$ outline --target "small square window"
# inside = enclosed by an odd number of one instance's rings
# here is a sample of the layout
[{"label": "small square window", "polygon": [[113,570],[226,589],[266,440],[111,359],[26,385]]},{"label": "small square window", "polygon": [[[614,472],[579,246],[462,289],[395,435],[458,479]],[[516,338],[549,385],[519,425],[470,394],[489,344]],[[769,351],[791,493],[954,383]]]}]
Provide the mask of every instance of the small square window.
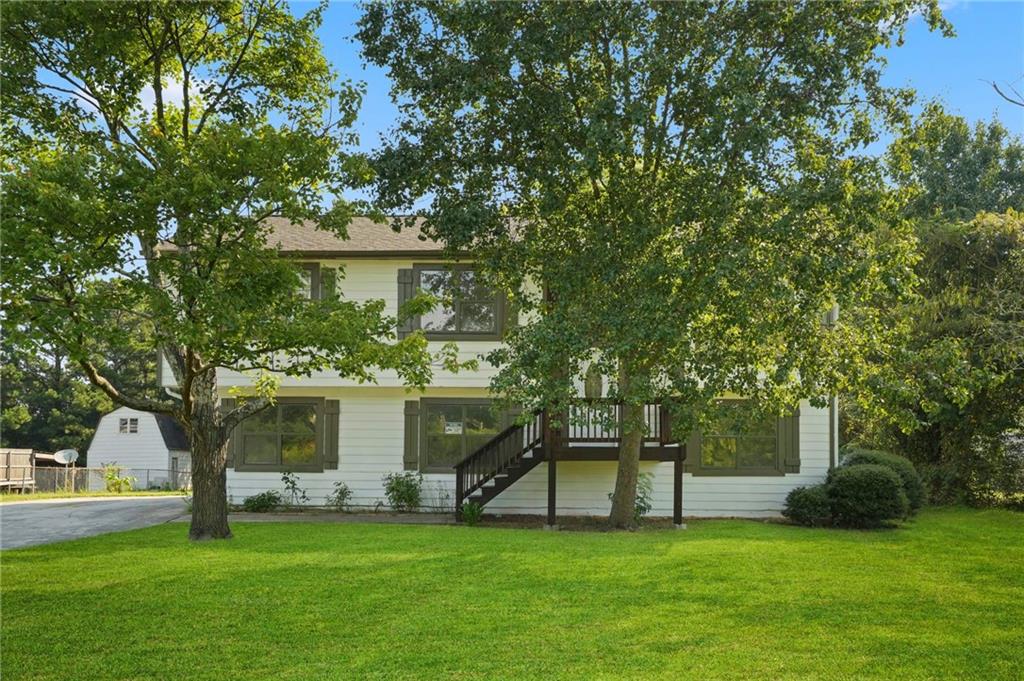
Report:
[{"label": "small square window", "polygon": [[133,434],[138,433],[138,418],[129,418],[129,433]]},{"label": "small square window", "polygon": [[119,434],[128,434],[128,418],[121,418],[119,421]]}]

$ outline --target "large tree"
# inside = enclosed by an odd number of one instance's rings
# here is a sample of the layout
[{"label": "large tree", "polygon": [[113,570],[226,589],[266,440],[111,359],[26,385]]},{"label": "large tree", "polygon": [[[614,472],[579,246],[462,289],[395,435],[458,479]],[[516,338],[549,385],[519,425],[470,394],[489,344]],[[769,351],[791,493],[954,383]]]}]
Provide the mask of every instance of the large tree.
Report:
[{"label": "large tree", "polygon": [[592,360],[612,379],[610,396],[624,403],[624,429],[611,512],[616,527],[633,523],[644,400],[671,398],[678,435],[715,416],[717,395],[747,395],[765,410],[791,409],[801,397],[821,402],[870,344],[886,336],[885,328],[873,324],[824,326],[821,319],[832,307],[899,293],[909,274],[910,239],[876,161],[863,153],[882,124],[902,124],[911,93],[881,86],[882,49],[901,39],[904,24],[920,11],[932,27],[946,27],[934,2],[494,3],[400,2],[368,5],[358,33],[368,60],[387,69],[402,116],[378,161],[380,200],[398,209],[428,196],[427,229],[454,250],[469,250],[522,310],[525,323],[492,358],[502,366],[494,387],[508,398],[531,407],[563,409]]},{"label": "large tree", "polygon": [[[298,18],[279,0],[235,0],[222,2],[4,3],[2,10],[2,73],[4,97],[3,300],[7,336],[14,344],[48,344],[74,363],[113,403],[174,416],[187,433],[192,451],[194,497],[191,538],[227,538],[226,441],[235,425],[270,404],[279,374],[301,375],[325,368],[361,380],[372,380],[376,368],[394,368],[412,385],[429,380],[430,363],[423,338],[416,335],[394,343],[395,320],[386,317],[382,300],[358,304],[333,294],[309,301],[296,293],[301,279],[297,266],[267,247],[268,216],[317,221],[320,228],[342,236],[356,205],[337,198],[345,189],[366,179],[366,163],[346,150],[355,140],[350,130],[361,96],[361,88],[331,72],[315,36],[324,6]],[[103,359],[103,348],[122,343],[123,324],[151,324],[154,354],[158,347],[170,364],[177,390],[155,396],[131,389]],[[218,399],[217,370],[224,368],[256,374],[250,397],[229,410]],[[118,294],[109,296],[95,281],[116,278]],[[332,208],[324,210],[324,197],[334,197]]]},{"label": "large tree", "polygon": [[906,208],[918,238],[916,298],[884,311],[891,325],[906,328],[906,340],[898,349],[871,358],[867,390],[850,397],[847,402],[847,435],[876,446],[898,448],[928,472],[937,500],[989,502],[995,493],[1020,492],[1024,473],[1007,448],[1006,433],[1024,426],[1024,145],[995,120],[973,125],[931,103],[908,132],[892,144],[886,157],[893,181],[913,195]]}]

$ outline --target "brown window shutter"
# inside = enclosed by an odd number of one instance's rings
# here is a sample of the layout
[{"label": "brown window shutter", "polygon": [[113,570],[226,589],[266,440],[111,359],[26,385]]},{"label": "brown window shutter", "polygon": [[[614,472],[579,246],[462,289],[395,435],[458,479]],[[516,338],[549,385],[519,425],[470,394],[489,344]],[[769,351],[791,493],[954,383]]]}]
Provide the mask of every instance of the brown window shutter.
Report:
[{"label": "brown window shutter", "polygon": [[[227,451],[227,456],[226,467],[233,468],[236,449],[240,447],[240,435],[237,435],[238,427],[229,436]],[[235,408],[235,400],[232,398],[225,398],[221,400],[221,415],[225,414]]]},{"label": "brown window shutter", "polygon": [[780,418],[778,422],[778,446],[783,473],[800,473],[799,408],[793,415]]},{"label": "brown window shutter", "polygon": [[700,465],[701,451],[701,435],[699,430],[694,430],[685,441],[686,451],[686,457],[684,461],[684,471],[693,473],[698,470]]},{"label": "brown window shutter", "polygon": [[325,403],[324,415],[325,419],[325,437],[324,468],[334,470],[338,468],[339,458],[339,435],[340,401],[327,399]]},{"label": "brown window shutter", "polygon": [[[398,314],[401,316],[403,305],[414,296],[414,274],[413,269],[398,269]],[[399,340],[405,337],[416,328],[416,319],[409,317],[399,320],[397,332]]]},{"label": "brown window shutter", "polygon": [[337,295],[337,269],[332,267],[320,267],[320,288],[319,297],[322,299],[334,299]]},{"label": "brown window shutter", "polygon": [[420,405],[418,400],[410,400],[405,402],[404,417],[404,443],[403,466],[404,470],[419,470],[419,464],[418,455],[419,451],[419,417]]}]

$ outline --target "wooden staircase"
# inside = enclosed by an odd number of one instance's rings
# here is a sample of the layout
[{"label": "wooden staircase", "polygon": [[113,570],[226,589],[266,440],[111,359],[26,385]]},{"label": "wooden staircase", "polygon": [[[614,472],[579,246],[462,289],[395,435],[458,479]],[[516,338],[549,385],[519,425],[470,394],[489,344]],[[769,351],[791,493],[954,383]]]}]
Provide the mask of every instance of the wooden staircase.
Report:
[{"label": "wooden staircase", "polygon": [[543,412],[536,412],[528,423],[510,426],[465,458],[455,466],[456,478],[456,518],[460,521],[463,502],[474,502],[484,506],[538,465],[544,458],[543,454],[547,428],[547,420]]}]

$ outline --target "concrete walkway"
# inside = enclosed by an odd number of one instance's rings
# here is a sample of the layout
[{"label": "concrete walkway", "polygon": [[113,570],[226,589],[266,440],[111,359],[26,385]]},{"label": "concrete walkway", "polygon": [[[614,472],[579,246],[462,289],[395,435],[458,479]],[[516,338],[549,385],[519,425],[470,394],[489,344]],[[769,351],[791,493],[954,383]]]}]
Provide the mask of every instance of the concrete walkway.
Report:
[{"label": "concrete walkway", "polygon": [[175,496],[160,496],[146,497],[134,496],[121,498],[101,497],[77,499],[59,499],[5,503],[0,506],[0,549],[16,548],[57,542],[102,534],[152,526],[188,516],[184,498]]}]

